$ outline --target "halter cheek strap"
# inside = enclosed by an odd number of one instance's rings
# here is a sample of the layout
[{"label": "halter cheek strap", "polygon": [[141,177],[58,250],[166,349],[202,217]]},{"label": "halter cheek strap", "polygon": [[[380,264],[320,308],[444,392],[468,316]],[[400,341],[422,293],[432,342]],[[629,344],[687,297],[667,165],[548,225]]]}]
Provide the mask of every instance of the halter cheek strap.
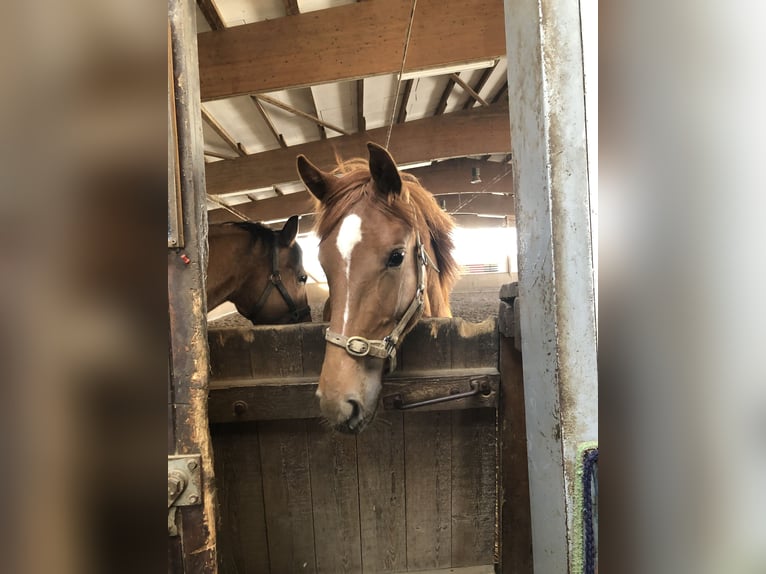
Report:
[{"label": "halter cheek strap", "polygon": [[282,281],[278,263],[278,249],[276,242],[272,247],[272,271],[269,277],[269,282],[261,296],[250,314],[251,319],[255,318],[265,305],[272,291],[276,288],[289,308],[290,314],[291,322],[298,322],[310,315],[310,308],[307,306],[298,308],[288,292]]},{"label": "halter cheek strap", "polygon": [[418,260],[418,286],[413,300],[394,328],[389,335],[380,340],[371,340],[358,336],[347,336],[332,331],[328,328],[325,333],[325,339],[330,343],[345,349],[348,354],[355,357],[364,357],[368,355],[389,360],[389,372],[393,372],[396,368],[397,363],[396,359],[397,347],[400,338],[410,323],[418,321],[423,311],[426,285],[426,267],[430,264],[438,273],[439,271],[428,255],[421,241],[419,233],[416,234],[416,248]]}]

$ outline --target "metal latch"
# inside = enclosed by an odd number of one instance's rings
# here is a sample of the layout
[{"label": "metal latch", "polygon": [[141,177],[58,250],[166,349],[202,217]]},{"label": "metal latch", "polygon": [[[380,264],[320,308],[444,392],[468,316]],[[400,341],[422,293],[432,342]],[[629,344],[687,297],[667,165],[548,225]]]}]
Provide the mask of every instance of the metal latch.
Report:
[{"label": "metal latch", "polygon": [[178,536],[178,531],[176,521],[176,511],[179,506],[191,506],[201,503],[201,455],[173,455],[168,457],[168,532],[170,536]]},{"label": "metal latch", "polygon": [[400,410],[406,410],[457,400],[482,394],[488,395],[492,390],[487,380],[470,380],[470,390],[464,392],[460,392],[456,389],[450,389],[450,394],[409,403],[405,403],[400,393],[384,397],[384,401],[390,401],[395,409]]}]

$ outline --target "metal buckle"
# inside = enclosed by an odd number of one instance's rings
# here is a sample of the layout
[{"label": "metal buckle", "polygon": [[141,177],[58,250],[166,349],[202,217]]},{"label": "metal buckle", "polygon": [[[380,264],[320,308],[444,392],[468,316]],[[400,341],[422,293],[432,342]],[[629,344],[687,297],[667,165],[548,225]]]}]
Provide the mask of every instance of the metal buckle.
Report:
[{"label": "metal buckle", "polygon": [[[370,348],[370,344],[368,340],[362,337],[354,336],[348,338],[345,347],[348,353],[354,356],[363,357],[369,354]],[[359,345],[356,349],[352,347]]]},{"label": "metal buckle", "polygon": [[281,275],[279,271],[274,271],[269,277],[270,281],[275,285],[281,282]]}]

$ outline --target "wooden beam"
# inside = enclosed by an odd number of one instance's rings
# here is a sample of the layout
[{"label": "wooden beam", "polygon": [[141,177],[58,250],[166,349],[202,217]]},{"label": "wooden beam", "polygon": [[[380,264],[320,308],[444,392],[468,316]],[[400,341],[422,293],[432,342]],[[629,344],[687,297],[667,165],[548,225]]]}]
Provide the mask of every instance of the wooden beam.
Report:
[{"label": "wooden beam", "polygon": [[[475,87],[473,88],[476,93],[479,93],[486,83],[491,75],[497,64],[494,66],[485,69],[479,79]],[[468,109],[473,107],[474,99],[470,99],[464,104],[463,109]]]},{"label": "wooden beam", "polygon": [[228,155],[224,154],[210,150],[211,151],[204,151],[204,155],[216,158],[228,160],[235,159]]},{"label": "wooden beam", "polygon": [[202,13],[212,30],[216,31],[225,29],[225,25],[222,20],[215,4],[215,0],[197,0],[197,3]]},{"label": "wooden beam", "polygon": [[459,75],[452,73],[451,78],[463,88],[468,94],[470,98],[474,100],[479,102],[483,106],[487,106],[489,105],[484,99],[480,97],[478,93],[471,88],[466,82],[459,77]]},{"label": "wooden beam", "polygon": [[409,79],[404,82],[404,86],[402,98],[401,102],[396,119],[396,123],[403,123],[406,119],[406,108],[413,84],[413,80]]},{"label": "wooden beam", "polygon": [[443,114],[446,108],[447,102],[450,95],[454,87],[455,83],[454,78],[450,77],[437,105],[434,115],[438,116]]},{"label": "wooden beam", "polygon": [[356,81],[357,105],[357,132],[364,132],[366,129],[366,121],[364,115],[364,79],[360,79]]},{"label": "wooden beam", "polygon": [[[407,171],[417,177],[426,188],[434,194],[447,211],[467,214],[498,215],[510,215],[514,214],[513,189],[510,167],[499,163],[480,164],[478,160],[471,160],[463,158]],[[259,200],[252,203],[237,205],[237,210],[249,219],[256,221],[282,220],[294,215],[304,215],[314,212],[314,200],[307,190],[282,196]],[[209,210],[209,222],[214,223],[237,220],[231,213],[223,209]],[[475,165],[481,165],[484,183],[477,185],[470,185],[471,168]],[[490,185],[491,180],[503,175],[494,184]]]},{"label": "wooden beam", "polygon": [[[252,221],[268,221],[278,219],[285,219],[293,215],[299,215],[311,213],[314,209],[314,199],[308,192],[304,191],[260,200],[237,206],[239,212]],[[224,209],[216,209],[208,212],[208,220],[210,224],[230,221],[235,221],[239,219]]]},{"label": "wooden beam", "polygon": [[348,131],[322,120],[316,116],[309,114],[269,96],[263,95],[259,95],[255,96],[251,96],[258,100],[269,104],[289,112],[300,117],[310,120],[319,125],[345,135],[352,135]]},{"label": "wooden beam", "polygon": [[225,142],[237,155],[244,157],[247,155],[239,146],[232,136],[220,125],[204,107],[201,107],[202,118]]},{"label": "wooden beam", "polygon": [[[488,193],[513,193],[513,184],[511,174],[511,166],[495,162],[486,162],[465,158],[458,158],[437,163],[436,165],[406,170],[405,171],[416,176],[424,187],[435,194],[458,193],[474,193],[480,191]],[[470,184],[473,168],[481,168],[482,184]],[[496,182],[492,183],[495,178],[499,178]]]},{"label": "wooden beam", "polygon": [[508,91],[508,83],[506,79],[506,81],[497,93],[491,100],[491,103],[494,104],[499,103],[502,98],[505,97]]},{"label": "wooden beam", "polygon": [[[507,153],[510,149],[510,128],[507,115],[507,106],[499,105],[456,112],[437,117],[424,118],[393,126],[389,148],[395,159],[401,164],[412,163],[487,153]],[[324,142],[311,142],[288,148],[272,150],[229,161],[217,162],[208,165],[206,171],[208,194],[218,194],[239,192],[297,180],[295,162],[298,154],[304,154],[317,166],[329,170],[335,165],[335,152],[344,158],[367,157],[366,143],[370,141],[383,145],[386,139],[388,126],[361,133],[340,137]]]},{"label": "wooden beam", "polygon": [[284,4],[287,16],[293,16],[299,14],[300,12],[298,5],[297,0],[283,0],[283,4]]},{"label": "wooden beam", "polygon": [[[386,2],[361,2],[293,16],[243,25],[221,31],[200,33],[198,39],[202,99],[207,100],[307,86],[400,72],[402,60],[403,40],[406,34],[412,4],[410,0],[390,0]],[[469,3],[419,0],[413,23],[404,73],[501,57],[506,51],[504,32],[503,4],[495,0],[475,0]]]},{"label": "wooden beam", "polygon": [[279,144],[283,148],[288,147],[282,134],[277,131],[273,123],[270,118],[267,114],[259,100],[255,97],[251,95],[251,100],[260,114],[262,118],[273,135]]}]

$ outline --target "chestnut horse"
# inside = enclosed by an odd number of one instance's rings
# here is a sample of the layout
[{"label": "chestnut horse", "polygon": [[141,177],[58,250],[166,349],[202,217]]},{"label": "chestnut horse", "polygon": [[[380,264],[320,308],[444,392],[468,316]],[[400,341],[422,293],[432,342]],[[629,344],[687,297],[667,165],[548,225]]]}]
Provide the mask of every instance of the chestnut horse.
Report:
[{"label": "chestnut horse", "polygon": [[233,222],[209,225],[209,257],[207,283],[208,311],[228,300],[235,304],[237,311],[255,324],[276,324],[306,322],[311,320],[305,284],[307,279],[302,263],[302,250],[295,240],[298,228],[298,216],[292,216],[280,231],[274,231],[259,223],[247,222]]},{"label": "chestnut horse", "polygon": [[317,391],[323,416],[340,432],[359,433],[373,418],[377,409],[383,371],[388,360],[390,372],[396,368],[396,349],[421,316],[450,317],[449,295],[458,276],[458,268],[451,254],[453,220],[438,205],[431,193],[424,189],[413,175],[399,172],[393,159],[385,149],[369,142],[369,162],[359,159],[341,162],[332,173],[323,172],[301,155],[296,160],[301,179],[318,201],[316,231],[320,239],[319,259],[328,279],[329,299],[324,314],[330,325],[325,335],[326,351]]}]

